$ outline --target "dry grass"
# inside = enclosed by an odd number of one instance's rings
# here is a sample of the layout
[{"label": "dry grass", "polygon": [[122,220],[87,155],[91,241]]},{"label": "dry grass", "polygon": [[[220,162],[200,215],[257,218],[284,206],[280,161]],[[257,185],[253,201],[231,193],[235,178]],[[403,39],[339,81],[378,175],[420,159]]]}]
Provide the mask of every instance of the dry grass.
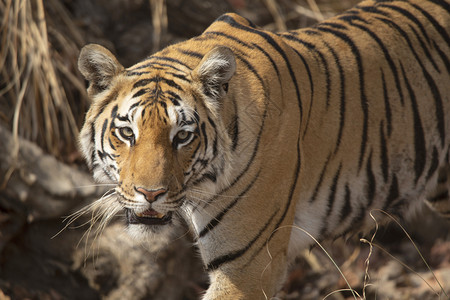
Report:
[{"label": "dry grass", "polygon": [[84,83],[82,79],[76,75],[76,59],[79,49],[84,42],[64,7],[56,0],[46,0],[45,5],[51,7],[52,13],[60,18],[46,18],[43,0],[32,1],[28,0],[2,0],[0,4],[1,20],[1,41],[0,64],[1,75],[0,105],[2,113],[0,117],[11,129],[15,136],[19,135],[35,142],[52,154],[59,157],[69,154],[74,148],[80,122],[80,109],[87,106]]},{"label": "dry grass", "polygon": [[307,26],[324,20],[333,16],[351,7],[361,0],[343,0],[341,1],[329,0],[263,0],[264,4],[274,20],[263,27],[268,30],[281,31]]},{"label": "dry grass", "polygon": [[152,14],[153,36],[153,52],[157,52],[166,41],[164,40],[167,35],[168,26],[167,9],[166,5],[165,0],[149,0]]}]

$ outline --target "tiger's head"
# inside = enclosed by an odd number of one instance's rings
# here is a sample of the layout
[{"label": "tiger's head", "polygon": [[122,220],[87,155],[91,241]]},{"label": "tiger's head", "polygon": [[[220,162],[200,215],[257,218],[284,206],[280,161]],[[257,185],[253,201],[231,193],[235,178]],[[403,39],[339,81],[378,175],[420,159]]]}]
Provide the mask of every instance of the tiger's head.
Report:
[{"label": "tiger's head", "polygon": [[228,86],[236,68],[233,52],[228,47],[215,47],[194,63],[181,61],[176,56],[172,57],[157,54],[127,69],[122,66],[110,51],[101,46],[92,44],[82,48],[79,59],[79,69],[89,83],[88,94],[92,102],[80,135],[81,149],[97,181],[116,185],[114,191],[117,198],[114,204],[124,208],[129,226],[139,231],[158,232],[170,226],[161,226],[174,223],[178,211],[186,201],[186,193],[197,187],[208,188],[213,192],[220,183],[218,178],[226,172],[231,141],[221,118],[223,102],[228,95]]}]

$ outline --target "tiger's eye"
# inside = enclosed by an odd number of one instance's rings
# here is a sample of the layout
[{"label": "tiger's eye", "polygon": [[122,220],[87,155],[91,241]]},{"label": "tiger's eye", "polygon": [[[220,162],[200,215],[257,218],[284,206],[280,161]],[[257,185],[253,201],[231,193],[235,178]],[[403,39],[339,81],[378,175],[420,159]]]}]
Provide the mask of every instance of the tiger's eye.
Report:
[{"label": "tiger's eye", "polygon": [[186,130],[182,130],[177,133],[177,138],[180,140],[184,140],[189,136],[189,132],[185,131]]},{"label": "tiger's eye", "polygon": [[129,139],[133,138],[134,134],[132,129],[129,127],[123,127],[119,129],[119,132],[123,138],[128,139]]},{"label": "tiger's eye", "polygon": [[174,142],[174,145],[177,145],[185,143],[191,138],[192,134],[193,133],[185,130],[180,130],[176,135],[173,142]]}]

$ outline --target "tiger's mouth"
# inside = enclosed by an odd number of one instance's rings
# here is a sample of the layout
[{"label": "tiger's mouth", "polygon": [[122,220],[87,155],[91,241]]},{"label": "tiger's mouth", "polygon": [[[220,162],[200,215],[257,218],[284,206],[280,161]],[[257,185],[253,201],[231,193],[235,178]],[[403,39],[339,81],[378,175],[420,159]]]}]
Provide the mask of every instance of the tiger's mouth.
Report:
[{"label": "tiger's mouth", "polygon": [[152,209],[148,209],[140,213],[136,213],[132,210],[126,208],[126,219],[129,224],[133,224],[156,225],[165,225],[171,222],[172,217],[172,213],[170,212],[166,214],[162,214]]}]

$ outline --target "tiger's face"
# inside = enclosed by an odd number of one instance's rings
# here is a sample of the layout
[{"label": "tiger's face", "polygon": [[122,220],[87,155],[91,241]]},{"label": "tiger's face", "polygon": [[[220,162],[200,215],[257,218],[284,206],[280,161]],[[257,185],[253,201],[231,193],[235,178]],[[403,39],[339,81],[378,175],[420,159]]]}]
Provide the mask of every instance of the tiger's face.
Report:
[{"label": "tiger's face", "polygon": [[185,203],[186,194],[192,188],[206,183],[204,179],[218,176],[228,151],[229,138],[217,136],[223,131],[217,130],[224,126],[220,121],[220,102],[226,95],[228,82],[235,71],[235,62],[231,50],[223,47],[212,50],[192,70],[187,66],[180,66],[175,68],[165,67],[163,62],[140,64],[125,70],[109,51],[99,45],[88,45],[81,51],[79,62],[79,69],[90,83],[88,90],[92,103],[80,135],[81,149],[98,182],[113,183],[117,200],[115,204],[125,208],[127,224],[154,232],[160,230],[162,225],[172,224],[177,210]]}]

